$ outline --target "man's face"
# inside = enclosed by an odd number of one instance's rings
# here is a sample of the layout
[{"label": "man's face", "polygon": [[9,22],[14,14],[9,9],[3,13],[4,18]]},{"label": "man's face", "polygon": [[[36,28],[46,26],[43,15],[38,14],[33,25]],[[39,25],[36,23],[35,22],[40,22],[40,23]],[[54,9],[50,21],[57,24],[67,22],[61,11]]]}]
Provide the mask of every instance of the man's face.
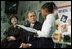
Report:
[{"label": "man's face", "polygon": [[30,12],[32,13],[28,13],[28,21],[31,23],[35,23],[36,21],[36,16],[34,12]]}]

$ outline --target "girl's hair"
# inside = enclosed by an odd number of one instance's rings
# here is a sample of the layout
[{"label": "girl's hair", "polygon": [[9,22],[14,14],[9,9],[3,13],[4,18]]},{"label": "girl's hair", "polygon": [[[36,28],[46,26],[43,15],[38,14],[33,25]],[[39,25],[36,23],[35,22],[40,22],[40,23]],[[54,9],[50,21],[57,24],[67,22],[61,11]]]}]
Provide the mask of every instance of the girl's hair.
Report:
[{"label": "girl's hair", "polygon": [[48,2],[44,4],[41,8],[44,9],[46,8],[50,13],[53,13],[53,10],[56,9],[57,9],[57,7],[54,2]]}]

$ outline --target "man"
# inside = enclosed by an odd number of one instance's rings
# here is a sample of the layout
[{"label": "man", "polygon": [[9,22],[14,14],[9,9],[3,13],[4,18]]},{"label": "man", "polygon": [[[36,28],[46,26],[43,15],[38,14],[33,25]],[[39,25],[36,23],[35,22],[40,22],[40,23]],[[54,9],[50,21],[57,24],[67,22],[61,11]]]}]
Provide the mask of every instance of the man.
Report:
[{"label": "man", "polygon": [[[38,38],[34,37],[36,36],[37,36],[37,35],[31,32],[29,32],[25,30],[24,29],[24,33],[22,37],[22,45],[21,43],[20,48],[29,48],[27,47],[32,48],[38,48]],[[28,11],[27,13],[27,17],[26,17],[28,21],[28,24],[27,22],[26,27],[29,27],[39,30],[41,29],[42,25],[40,22],[36,21],[36,13],[33,11]],[[26,39],[23,39],[23,38],[24,35],[24,37]],[[28,45],[31,44],[31,46]],[[24,34],[25,35],[26,35],[25,37]]]}]

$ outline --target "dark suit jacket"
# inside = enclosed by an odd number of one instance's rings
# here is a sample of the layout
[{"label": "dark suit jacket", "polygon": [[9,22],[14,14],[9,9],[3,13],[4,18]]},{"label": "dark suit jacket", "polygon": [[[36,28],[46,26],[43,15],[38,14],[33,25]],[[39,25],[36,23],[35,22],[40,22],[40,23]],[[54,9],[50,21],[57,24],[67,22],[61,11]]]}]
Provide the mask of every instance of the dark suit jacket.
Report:
[{"label": "dark suit jacket", "polygon": [[[24,30],[22,34],[22,42],[25,43],[31,43],[32,45],[31,49],[32,48],[37,48],[37,46],[38,42],[36,37],[33,37],[37,35],[35,33]],[[40,22],[36,21],[33,27],[34,29],[41,30],[42,24]],[[30,24],[27,24],[26,27],[30,27]]]},{"label": "dark suit jacket", "polygon": [[[41,23],[37,21],[36,21],[33,27],[34,29],[41,30],[42,24],[43,23]],[[26,27],[30,27],[30,26],[29,22],[26,26]]]},{"label": "dark suit jacket", "polygon": [[[20,44],[21,39],[22,37],[21,38],[21,34],[23,30],[23,29],[17,26],[16,27],[15,29],[13,26],[10,26],[4,33],[5,37],[6,36],[1,42],[1,47],[4,48],[18,48]],[[10,36],[13,36],[17,39],[13,41],[8,41],[7,38],[8,37]]]}]

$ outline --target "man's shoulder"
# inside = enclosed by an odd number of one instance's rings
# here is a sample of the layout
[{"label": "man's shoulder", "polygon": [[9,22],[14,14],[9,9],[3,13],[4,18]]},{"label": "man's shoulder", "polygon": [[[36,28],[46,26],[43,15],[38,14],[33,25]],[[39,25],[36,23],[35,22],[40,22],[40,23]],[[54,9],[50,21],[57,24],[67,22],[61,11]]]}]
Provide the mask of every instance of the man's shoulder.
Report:
[{"label": "man's shoulder", "polygon": [[36,24],[38,24],[42,25],[42,23],[38,21],[36,21]]},{"label": "man's shoulder", "polygon": [[35,29],[40,30],[41,30],[42,26],[42,23],[41,23],[37,21],[34,26]]}]

